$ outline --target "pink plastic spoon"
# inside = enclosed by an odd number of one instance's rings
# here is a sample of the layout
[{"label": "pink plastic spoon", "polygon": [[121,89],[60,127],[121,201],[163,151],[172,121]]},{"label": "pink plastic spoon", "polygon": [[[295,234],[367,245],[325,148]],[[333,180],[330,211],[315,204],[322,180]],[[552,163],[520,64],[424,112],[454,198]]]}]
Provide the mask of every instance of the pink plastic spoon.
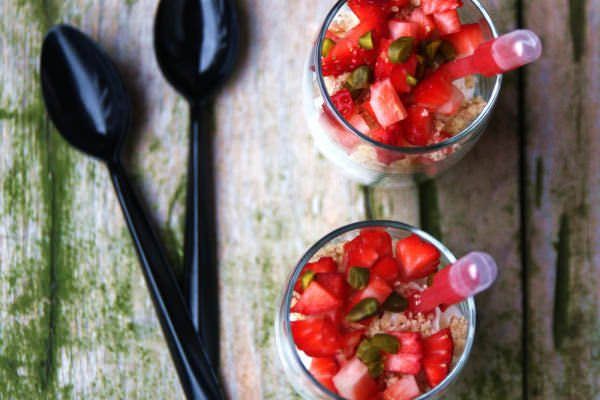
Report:
[{"label": "pink plastic spoon", "polygon": [[473,296],[486,290],[493,284],[497,277],[497,265],[493,259],[489,254],[478,252],[473,252],[462,258],[452,265],[445,268],[440,271],[434,276],[432,286],[422,292],[413,307],[413,311],[425,313],[432,311],[440,305],[444,305],[448,306],[462,302],[467,298]]}]

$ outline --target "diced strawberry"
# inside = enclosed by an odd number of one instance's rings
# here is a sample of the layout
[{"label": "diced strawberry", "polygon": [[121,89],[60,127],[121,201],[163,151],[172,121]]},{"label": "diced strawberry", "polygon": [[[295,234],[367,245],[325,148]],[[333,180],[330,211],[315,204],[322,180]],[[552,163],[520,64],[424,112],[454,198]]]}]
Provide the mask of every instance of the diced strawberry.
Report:
[{"label": "diced strawberry", "polygon": [[477,22],[472,24],[468,24],[462,25],[461,30],[455,33],[443,37],[443,39],[451,43],[456,51],[457,57],[464,57],[473,54],[477,47],[484,42],[484,37],[481,25]]},{"label": "diced strawberry", "polygon": [[351,117],[348,121],[355,129],[364,134],[368,133],[370,129],[367,123],[364,118],[364,117],[359,114],[355,114],[355,115]]},{"label": "diced strawberry", "polygon": [[386,128],[381,127],[374,129],[369,132],[369,136],[374,140],[380,143],[390,145],[394,145],[396,141],[396,136],[393,129],[388,129],[395,125],[391,125],[390,127]]},{"label": "diced strawberry", "polygon": [[323,313],[334,310],[342,305],[342,301],[324,288],[324,287],[317,282],[313,280],[303,293],[297,303],[292,307],[291,311],[305,315],[313,315]]},{"label": "diced strawberry", "polygon": [[329,318],[321,317],[316,317],[303,320],[291,321],[291,329],[295,344],[301,350],[311,357],[330,357],[335,355],[341,345],[339,334],[334,324]]},{"label": "diced strawberry", "polygon": [[346,295],[348,290],[346,281],[344,276],[342,273],[334,272],[329,273],[320,273],[316,275],[314,279],[326,290],[334,296],[339,299],[343,300]]},{"label": "diced strawberry", "polygon": [[370,23],[374,25],[384,21],[387,17],[390,11],[390,0],[348,0],[347,4],[349,7],[362,23]]},{"label": "diced strawberry", "polygon": [[451,10],[455,10],[463,5],[461,0],[421,0],[421,6],[424,13],[428,15],[431,14],[439,13]]},{"label": "diced strawberry", "polygon": [[414,234],[397,242],[396,247],[396,257],[400,266],[400,277],[405,282],[426,277],[435,271],[440,261],[440,252],[435,246],[422,239],[417,235]]},{"label": "diced strawberry", "polygon": [[399,9],[406,6],[410,4],[411,0],[390,0],[390,7],[392,8],[392,11],[396,11],[398,10],[393,10],[393,8],[395,8]]},{"label": "diced strawberry", "polygon": [[415,375],[419,373],[421,369],[421,361],[422,357],[421,355],[405,353],[397,353],[399,354],[387,355],[385,358],[384,365],[384,369],[387,371],[399,373],[404,374]]},{"label": "diced strawberry", "polygon": [[419,26],[419,39],[423,39],[427,37],[434,31],[436,27],[435,22],[431,16],[425,14],[421,8],[415,8],[412,12],[409,17],[409,21],[417,23]]},{"label": "diced strawberry", "polygon": [[393,253],[392,239],[389,233],[385,229],[375,228],[366,228],[361,230],[359,236],[363,244],[370,247],[374,248],[378,253],[380,257],[392,255]]},{"label": "diced strawberry", "polygon": [[439,363],[433,360],[425,359],[423,362],[423,367],[428,384],[433,388],[443,381],[447,376],[449,372],[449,365],[446,363]]},{"label": "diced strawberry", "polygon": [[433,116],[424,106],[412,106],[407,109],[408,116],[404,122],[405,126],[404,134],[407,141],[413,145],[424,146],[428,144],[432,137],[433,133]]},{"label": "diced strawberry", "polygon": [[383,304],[392,292],[393,290],[391,286],[383,279],[377,276],[372,274],[368,283],[367,287],[356,293],[351,297],[350,302],[350,308],[357,304],[361,301],[367,298],[374,298],[380,303],[378,304]]},{"label": "diced strawberry", "polygon": [[392,284],[398,279],[399,275],[399,269],[398,264],[395,258],[391,256],[387,256],[381,259],[371,268],[371,273],[380,277],[384,279],[388,283]]},{"label": "diced strawberry", "polygon": [[451,98],[444,104],[437,109],[438,113],[450,116],[456,114],[460,109],[464,103],[465,97],[462,91],[453,85],[453,92]]},{"label": "diced strawberry", "polygon": [[390,79],[379,82],[377,82],[371,86],[371,93],[370,104],[376,117],[378,122],[384,127],[387,127],[396,123],[406,118],[406,111]]},{"label": "diced strawberry", "polygon": [[411,400],[419,396],[421,392],[414,376],[407,375],[403,377],[389,386],[388,386],[383,395],[383,400]]},{"label": "diced strawberry", "polygon": [[307,263],[303,270],[310,270],[316,273],[327,273],[336,272],[338,269],[337,263],[335,261],[332,257],[322,257],[316,261],[311,263]]},{"label": "diced strawberry", "polygon": [[374,73],[376,81],[382,81],[389,78],[397,92],[402,93],[408,93],[413,89],[407,82],[407,77],[409,74],[414,77],[418,62],[415,54],[412,55],[405,63],[395,64],[390,61],[388,57],[388,50],[392,41],[388,39],[383,39],[380,44],[379,55],[376,62]]},{"label": "diced strawberry", "polygon": [[450,331],[448,328],[441,330],[435,334],[423,339],[424,355],[427,360],[436,362],[449,364],[452,360],[453,348],[453,342]]},{"label": "diced strawberry", "polygon": [[459,15],[456,10],[450,10],[446,11],[433,14],[434,21],[441,35],[446,35],[454,33],[459,32],[461,28],[461,23]]},{"label": "diced strawberry", "polygon": [[352,331],[345,334],[342,337],[343,350],[344,354],[347,358],[351,358],[354,354],[358,345],[361,341],[364,335],[365,331],[363,330],[355,330],[357,331]]},{"label": "diced strawberry", "polygon": [[340,371],[333,377],[333,382],[340,396],[348,400],[369,400],[371,396],[375,395],[378,389],[377,383],[369,374],[367,366],[361,362],[358,358],[354,358],[342,367]]},{"label": "diced strawberry", "polygon": [[431,110],[435,110],[450,100],[453,94],[453,86],[451,82],[443,71],[436,71],[428,77],[421,81],[416,87],[413,92],[415,103],[428,108]]},{"label": "diced strawberry", "polygon": [[419,37],[419,24],[412,22],[401,21],[392,19],[388,23],[391,39],[395,40],[401,37],[412,37],[416,39]]},{"label": "diced strawberry", "polygon": [[396,337],[397,337],[400,343],[399,352],[403,353],[419,355],[423,355],[423,346],[421,336],[418,332],[397,332],[393,331],[387,333]]},{"label": "diced strawberry", "polygon": [[350,119],[355,113],[355,106],[354,101],[350,92],[348,89],[342,89],[331,96],[331,100],[334,106],[341,115],[346,119]]},{"label": "diced strawberry", "polygon": [[364,65],[373,65],[377,56],[376,50],[367,50],[360,47],[359,42],[360,37],[374,29],[379,25],[372,23],[361,23],[346,34],[344,38],[338,41],[327,57],[322,58],[322,71],[324,76],[337,76],[346,72],[351,72],[358,67]]},{"label": "diced strawberry", "polygon": [[326,388],[334,393],[338,393],[333,383],[333,377],[339,372],[339,368],[338,364],[335,359],[326,357],[328,358],[312,358],[310,367],[309,371],[317,381],[318,381]]},{"label": "diced strawberry", "polygon": [[359,267],[370,268],[379,258],[379,253],[375,248],[363,242],[362,238],[360,235],[352,240],[344,244],[344,262],[343,262],[346,271],[353,267]]}]

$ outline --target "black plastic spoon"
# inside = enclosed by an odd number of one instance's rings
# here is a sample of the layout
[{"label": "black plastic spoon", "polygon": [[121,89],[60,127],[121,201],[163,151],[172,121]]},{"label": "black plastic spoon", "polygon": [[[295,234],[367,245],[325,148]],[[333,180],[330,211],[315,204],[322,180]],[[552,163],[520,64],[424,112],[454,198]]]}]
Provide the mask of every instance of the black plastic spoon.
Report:
[{"label": "black plastic spoon", "polygon": [[197,335],[175,277],[145,213],[128,180],[121,162],[121,150],[130,125],[131,114],[130,101],[118,72],[104,51],[81,32],[70,26],[60,25],[53,28],[44,39],[41,58],[41,77],[44,100],[50,117],[63,137],[76,148],[105,162],[107,166],[137,251],[145,278],[184,390],[188,399],[222,399],[222,393],[216,376],[212,369],[207,355]]},{"label": "black plastic spoon", "polygon": [[190,103],[191,123],[191,142],[188,172],[187,209],[184,256],[185,291],[191,315],[201,337],[207,345],[209,354],[214,363],[218,363],[218,327],[219,323],[218,294],[217,248],[214,197],[213,148],[213,136],[209,129],[212,118],[207,112],[208,104],[214,94],[231,74],[234,67],[238,50],[239,30],[236,12],[232,4],[226,0],[162,0],[159,5],[155,23],[155,52],[162,71],[168,81]]}]

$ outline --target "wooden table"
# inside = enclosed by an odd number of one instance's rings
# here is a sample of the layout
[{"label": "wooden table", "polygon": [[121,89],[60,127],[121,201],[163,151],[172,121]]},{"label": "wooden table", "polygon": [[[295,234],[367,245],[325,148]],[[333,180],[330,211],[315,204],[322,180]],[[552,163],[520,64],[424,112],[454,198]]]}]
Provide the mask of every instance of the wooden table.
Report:
[{"label": "wooden table", "polygon": [[[486,1],[501,31],[525,25],[544,37],[545,58],[522,73],[509,73],[492,124],[479,144],[458,166],[434,182],[400,191],[361,188],[341,177],[315,150],[301,111],[300,89],[302,70],[313,33],[331,0],[240,0],[247,48],[237,75],[216,102],[219,228],[221,260],[222,371],[230,399],[286,399],[298,397],[285,381],[274,349],[273,322],[278,297],[290,269],[311,243],[339,225],[371,217],[395,219],[419,225],[442,239],[459,256],[473,249],[486,249],[496,257],[502,269],[499,285],[478,299],[479,327],[475,350],[450,399],[600,399],[600,99],[600,0]],[[185,170],[187,154],[187,106],[162,79],[153,56],[152,23],[157,0],[3,0],[0,4],[0,329],[0,399],[182,398],[182,394],[150,302],[126,227],[103,166],[72,150],[56,133],[45,116],[39,88],[38,59],[43,33],[56,22],[67,21],[76,24],[106,47],[126,78],[135,101],[135,131],[130,160],[141,190],[154,209],[174,264],[181,264]]]}]

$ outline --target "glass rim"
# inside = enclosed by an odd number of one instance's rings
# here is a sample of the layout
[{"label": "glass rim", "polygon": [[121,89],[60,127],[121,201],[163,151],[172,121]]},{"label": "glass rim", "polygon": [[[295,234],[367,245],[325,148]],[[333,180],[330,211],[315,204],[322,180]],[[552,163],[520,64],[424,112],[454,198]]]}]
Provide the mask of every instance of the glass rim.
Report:
[{"label": "glass rim", "polygon": [[[322,393],[335,400],[347,400],[332,392],[322,385],[309,371],[300,358],[299,354],[291,333],[290,308],[294,290],[294,284],[299,278],[303,268],[321,248],[336,238],[346,233],[360,229],[381,227],[401,230],[416,234],[436,247],[451,264],[457,260],[452,252],[433,236],[422,230],[413,226],[400,222],[388,220],[370,220],[348,224],[329,233],[316,242],[302,257],[294,269],[289,280],[278,313],[284,315],[283,324],[285,335],[285,344],[291,350],[293,360],[300,368],[313,384],[320,389]],[[434,388],[416,398],[415,400],[423,400],[442,392],[455,381],[468,361],[474,343],[476,327],[476,308],[474,298],[470,297],[462,303],[466,304],[468,321],[469,321],[466,342],[462,353],[451,372]]]},{"label": "glass rim", "polygon": [[[496,75],[490,98],[482,111],[467,127],[457,134],[445,140],[435,144],[426,146],[412,146],[408,147],[388,145],[377,141],[371,138],[358,130],[344,118],[334,105],[326,88],[322,71],[321,59],[320,55],[326,34],[329,27],[347,0],[338,0],[327,15],[319,33],[318,41],[313,48],[313,62],[317,76],[317,81],[321,95],[324,99],[326,105],[333,113],[342,126],[363,140],[379,148],[405,154],[423,154],[444,149],[457,143],[473,134],[478,132],[480,127],[485,123],[487,117],[493,110],[498,100],[503,80],[503,74]],[[489,13],[479,0],[466,0],[474,5],[482,15],[490,30],[493,38],[498,38],[498,31]]]}]

